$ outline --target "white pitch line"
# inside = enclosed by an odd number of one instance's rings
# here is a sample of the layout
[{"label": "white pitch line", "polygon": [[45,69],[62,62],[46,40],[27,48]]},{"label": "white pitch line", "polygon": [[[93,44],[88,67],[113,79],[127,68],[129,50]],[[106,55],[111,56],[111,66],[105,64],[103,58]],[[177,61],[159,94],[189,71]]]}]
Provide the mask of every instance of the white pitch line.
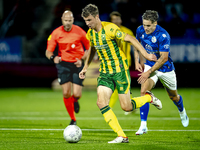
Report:
[{"label": "white pitch line", "polygon": [[[65,120],[70,119],[69,117],[0,117],[0,120]],[[180,118],[176,117],[149,117],[148,120],[180,120]],[[77,120],[103,120],[103,117],[77,117]],[[136,117],[118,117],[118,120],[132,120],[137,119]],[[200,120],[200,118],[190,118],[190,120]]]},{"label": "white pitch line", "polygon": [[[30,129],[14,128],[0,128],[1,131],[62,131],[65,129]],[[159,130],[149,130],[147,131],[151,131],[166,132],[200,132],[200,130],[161,130],[157,129]],[[104,131],[114,131],[111,129],[80,129],[83,131],[97,131],[95,132]],[[136,131],[138,130],[130,129],[122,129],[125,131]]]}]

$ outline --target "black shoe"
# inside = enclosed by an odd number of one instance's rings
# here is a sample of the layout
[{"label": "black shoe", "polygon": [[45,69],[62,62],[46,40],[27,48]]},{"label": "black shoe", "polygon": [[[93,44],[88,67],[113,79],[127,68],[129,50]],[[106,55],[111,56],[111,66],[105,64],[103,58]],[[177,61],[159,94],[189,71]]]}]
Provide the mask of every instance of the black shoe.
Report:
[{"label": "black shoe", "polygon": [[74,102],[74,109],[75,113],[78,113],[80,109],[79,103],[78,102]]},{"label": "black shoe", "polygon": [[76,121],[72,120],[71,121],[69,125],[76,125]]}]

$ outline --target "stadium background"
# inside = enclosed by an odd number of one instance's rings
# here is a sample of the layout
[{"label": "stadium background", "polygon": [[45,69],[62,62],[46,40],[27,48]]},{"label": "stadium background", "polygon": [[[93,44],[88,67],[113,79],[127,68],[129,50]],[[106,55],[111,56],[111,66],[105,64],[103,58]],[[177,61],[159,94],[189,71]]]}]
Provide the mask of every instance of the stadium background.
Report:
[{"label": "stadium background", "polygon": [[[81,17],[81,12],[83,7],[90,3],[96,4],[99,8],[101,21],[109,21],[109,14],[113,11],[119,11],[122,15],[123,25],[131,29],[135,33],[137,27],[142,23],[141,16],[146,9],[158,10],[160,18],[158,23],[168,31],[171,36],[171,54],[175,64],[178,82],[178,87],[199,87],[200,81],[198,78],[198,70],[200,63],[200,10],[197,1],[192,0],[188,1],[175,0],[156,0],[152,1],[140,0],[102,0],[100,1],[84,0],[10,0],[0,0],[0,72],[1,88],[8,87],[50,87],[53,80],[58,76],[54,64],[45,57],[46,43],[49,34],[57,27],[61,25],[61,21],[60,18],[64,10],[69,9],[73,11],[75,20],[74,24],[81,26],[86,32],[88,28]],[[134,71],[134,64],[132,64],[131,72],[132,80],[132,86],[139,86],[136,81],[137,72]],[[95,74],[94,76],[98,73],[96,67],[94,67],[91,74]],[[89,79],[93,77],[92,75],[87,78]],[[159,83],[158,86],[162,86]]]}]

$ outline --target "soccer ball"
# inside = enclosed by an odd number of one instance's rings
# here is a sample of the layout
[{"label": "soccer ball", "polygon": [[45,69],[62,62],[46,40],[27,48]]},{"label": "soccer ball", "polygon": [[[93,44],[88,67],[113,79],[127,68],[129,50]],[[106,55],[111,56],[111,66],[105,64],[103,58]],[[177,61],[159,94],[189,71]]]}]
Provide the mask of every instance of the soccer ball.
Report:
[{"label": "soccer ball", "polygon": [[80,140],[82,136],[82,132],[80,128],[76,125],[71,125],[67,126],[64,130],[63,135],[65,140],[70,143],[76,143]]}]

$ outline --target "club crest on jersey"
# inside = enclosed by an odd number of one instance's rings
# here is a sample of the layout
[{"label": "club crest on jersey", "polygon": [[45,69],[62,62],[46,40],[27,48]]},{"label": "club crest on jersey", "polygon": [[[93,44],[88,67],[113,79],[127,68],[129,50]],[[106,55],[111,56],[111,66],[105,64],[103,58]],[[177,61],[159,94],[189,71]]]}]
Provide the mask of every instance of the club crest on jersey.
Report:
[{"label": "club crest on jersey", "polygon": [[116,37],[117,35],[117,38],[121,38],[122,36],[122,34],[118,29],[117,33]]},{"label": "club crest on jersey", "polygon": [[102,40],[106,40],[106,35],[104,34],[102,34],[101,37]]},{"label": "club crest on jersey", "polygon": [[157,41],[156,37],[154,35],[151,40],[153,43],[156,43]]}]

